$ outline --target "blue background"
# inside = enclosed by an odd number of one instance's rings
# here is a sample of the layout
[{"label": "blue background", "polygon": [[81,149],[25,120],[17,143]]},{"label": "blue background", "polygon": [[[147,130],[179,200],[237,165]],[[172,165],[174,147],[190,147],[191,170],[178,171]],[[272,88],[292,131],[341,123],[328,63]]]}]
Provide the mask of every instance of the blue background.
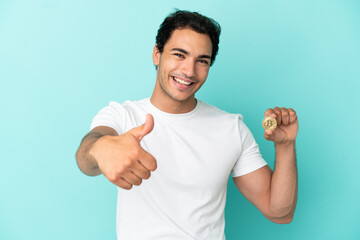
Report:
[{"label": "blue background", "polygon": [[226,239],[360,239],[360,175],[359,140],[360,38],[360,2],[355,0],[262,1],[258,0],[218,1],[128,1],[42,0],[20,1],[0,0],[0,107],[1,111],[0,126],[1,165],[0,184],[0,239],[115,239],[116,188],[103,177],[87,177],[80,172],[75,161],[75,153],[83,136],[88,132],[91,121],[95,114],[111,100],[120,101],[140,99],[151,96],[156,76],[151,56],[158,27],[164,18],[175,8],[198,11],[217,20],[222,26],[219,54],[206,82],[196,97],[227,111],[243,114],[245,123],[249,126],[260,146],[261,152],[271,167],[275,164],[273,144],[264,140],[261,122],[265,110],[270,107],[283,106],[294,108],[298,112],[300,128],[297,143],[299,182],[298,204],[293,223],[286,225],[278,225],[269,221],[237,191],[232,182],[229,182],[226,212]]}]

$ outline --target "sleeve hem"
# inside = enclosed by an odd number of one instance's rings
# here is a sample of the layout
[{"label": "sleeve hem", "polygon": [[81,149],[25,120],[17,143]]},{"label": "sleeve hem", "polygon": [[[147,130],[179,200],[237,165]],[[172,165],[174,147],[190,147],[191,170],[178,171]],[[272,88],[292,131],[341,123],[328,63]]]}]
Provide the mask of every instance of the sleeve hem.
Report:
[{"label": "sleeve hem", "polygon": [[233,169],[232,172],[232,177],[237,177],[245,175],[254,171],[266,165],[268,165],[267,164],[264,159],[263,160],[262,158],[255,161],[250,165],[246,167],[239,169]]},{"label": "sleeve hem", "polygon": [[91,127],[90,125],[90,130],[94,129],[95,127],[104,126],[112,128],[119,134],[117,135],[121,135],[118,130],[116,126],[114,125],[116,124],[112,124],[106,121],[95,121],[97,122],[92,122]]}]

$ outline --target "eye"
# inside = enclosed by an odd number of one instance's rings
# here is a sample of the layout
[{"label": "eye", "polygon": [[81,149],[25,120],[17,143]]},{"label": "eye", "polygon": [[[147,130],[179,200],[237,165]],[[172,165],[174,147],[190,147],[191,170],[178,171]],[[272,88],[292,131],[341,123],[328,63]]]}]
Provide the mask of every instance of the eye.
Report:
[{"label": "eye", "polygon": [[198,61],[198,62],[204,64],[208,65],[210,63],[206,60],[201,59],[199,60]]},{"label": "eye", "polygon": [[184,58],[184,56],[183,55],[178,53],[174,53],[174,55],[180,58]]}]

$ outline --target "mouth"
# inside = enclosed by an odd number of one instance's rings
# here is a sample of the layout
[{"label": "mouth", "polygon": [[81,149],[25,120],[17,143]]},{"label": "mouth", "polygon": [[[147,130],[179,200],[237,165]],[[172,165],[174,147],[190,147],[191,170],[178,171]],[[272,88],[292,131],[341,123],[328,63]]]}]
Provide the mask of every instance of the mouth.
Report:
[{"label": "mouth", "polygon": [[195,83],[192,81],[191,81],[181,78],[173,76],[172,75],[172,79],[179,84],[180,84],[184,86],[189,86]]}]

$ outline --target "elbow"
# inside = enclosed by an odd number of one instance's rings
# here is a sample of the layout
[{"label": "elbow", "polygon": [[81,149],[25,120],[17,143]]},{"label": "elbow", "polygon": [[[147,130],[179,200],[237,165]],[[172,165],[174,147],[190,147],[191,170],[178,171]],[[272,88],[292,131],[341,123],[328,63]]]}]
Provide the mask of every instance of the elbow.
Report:
[{"label": "elbow", "polygon": [[288,211],[280,213],[275,214],[271,214],[270,216],[266,217],[271,221],[278,224],[290,224],[293,220],[295,209],[293,208]]},{"label": "elbow", "polygon": [[78,167],[81,172],[85,174],[82,168],[81,159],[79,151],[79,149],[78,149],[75,155],[76,162]]},{"label": "elbow", "polygon": [[76,162],[79,169],[84,175],[89,176],[97,176],[101,174],[101,173],[97,165],[89,163],[89,160],[84,157],[83,152],[82,153],[80,147],[79,149],[75,155]]},{"label": "elbow", "polygon": [[83,164],[84,166],[82,158],[80,151],[80,148],[79,148],[75,155],[76,162],[79,169],[82,173],[88,176],[90,176],[87,172],[85,166],[84,168]]},{"label": "elbow", "polygon": [[267,218],[271,221],[278,224],[290,224],[293,220],[293,216],[285,216],[287,217],[277,218],[279,217],[275,218]]}]

